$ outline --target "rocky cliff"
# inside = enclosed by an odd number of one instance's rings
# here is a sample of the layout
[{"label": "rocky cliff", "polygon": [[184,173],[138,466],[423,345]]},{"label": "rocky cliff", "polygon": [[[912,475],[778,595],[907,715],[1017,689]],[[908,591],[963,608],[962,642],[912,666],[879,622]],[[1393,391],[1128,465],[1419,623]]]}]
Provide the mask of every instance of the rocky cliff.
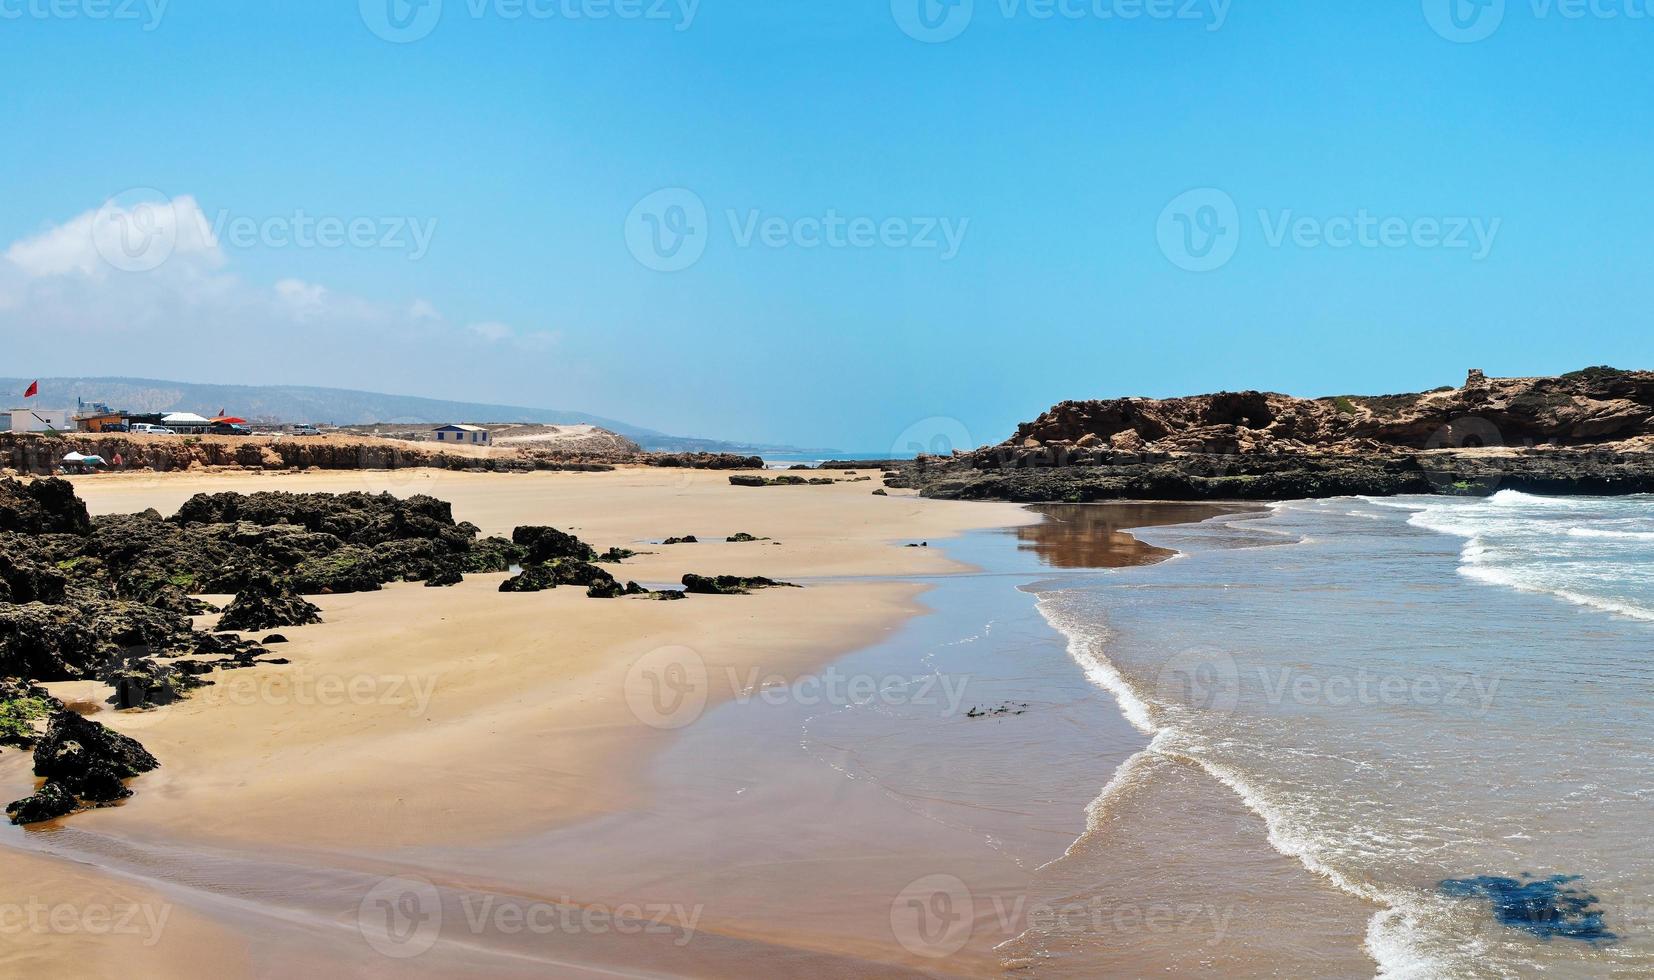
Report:
[{"label": "rocky cliff", "polygon": [[1549,493],[1625,493],[1654,491],[1654,372],[1592,368],[1556,377],[1494,379],[1472,370],[1462,386],[1412,394],[1305,399],[1253,390],[1159,400],[1139,398],[1064,402],[1023,426],[1005,443],[947,457],[921,457],[903,475],[927,496],[1015,500],[1178,499],[1284,499],[1352,494],[1485,493],[1502,487]]}]

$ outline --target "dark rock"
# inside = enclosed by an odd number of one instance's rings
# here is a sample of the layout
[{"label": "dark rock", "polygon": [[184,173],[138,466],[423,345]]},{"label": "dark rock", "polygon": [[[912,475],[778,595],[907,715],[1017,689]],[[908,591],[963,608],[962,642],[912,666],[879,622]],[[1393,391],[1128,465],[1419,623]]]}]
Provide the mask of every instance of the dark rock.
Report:
[{"label": "dark rock", "polygon": [[662,601],[671,601],[686,599],[686,592],[682,590],[661,590],[649,593],[651,599]]},{"label": "dark rock", "polygon": [[58,478],[40,479],[24,482],[9,478],[0,481],[0,531],[15,531],[30,534],[62,534],[85,535],[91,532],[91,521],[85,506],[74,493],[73,484]]},{"label": "dark rock", "polygon": [[623,588],[616,580],[611,578],[594,582],[587,588],[587,597],[594,598],[612,599],[621,597],[625,592]]},{"label": "dark rock", "polygon": [[280,644],[289,642],[287,637],[279,633],[273,633],[264,637],[261,642],[266,645]]},{"label": "dark rock", "polygon": [[881,496],[888,496],[887,490],[880,488],[872,491],[872,495]]},{"label": "dark rock", "polygon": [[664,545],[673,545],[695,543],[699,543],[697,538],[693,535],[679,537],[671,537],[666,539],[661,543]]},{"label": "dark rock", "polygon": [[749,487],[762,487],[767,485],[767,481],[761,476],[742,474],[728,476],[728,480],[731,485]]},{"label": "dark rock", "polygon": [[482,539],[474,543],[465,556],[463,570],[467,573],[507,572],[512,566],[520,564],[526,559],[527,549],[508,539],[496,536]]},{"label": "dark rock", "polygon": [[501,583],[497,591],[508,593],[533,593],[556,588],[558,584],[556,570],[547,565],[527,565],[517,575]]},{"label": "dark rock", "polygon": [[733,543],[744,543],[771,540],[766,537],[758,537],[746,532],[739,532],[726,538],[726,542]]},{"label": "dark rock", "polygon": [[439,567],[424,583],[426,587],[447,587],[460,584],[464,579],[457,564]]},{"label": "dark rock", "polygon": [[79,797],[105,803],[128,794],[120,782],[157,768],[160,763],[136,741],[66,709],[53,715],[46,733],[34,749],[34,772]]},{"label": "dark rock", "polygon": [[113,688],[113,693],[105,702],[119,709],[146,709],[173,703],[188,697],[188,693],[209,683],[196,675],[210,671],[211,667],[194,661],[163,665],[147,657],[132,657],[112,665],[101,678]]},{"label": "dark rock", "polygon": [[259,576],[248,583],[226,607],[218,623],[219,630],[263,630],[279,627],[307,625],[321,622],[320,609],[287,587],[268,576]]},{"label": "dark rock", "polygon": [[603,554],[597,557],[594,561],[605,563],[619,563],[636,556],[636,551],[615,547],[611,547]]},{"label": "dark rock", "polygon": [[595,549],[575,536],[552,527],[536,526],[525,526],[514,529],[512,541],[525,549],[523,564],[539,564],[562,558],[568,558],[586,562],[594,560],[597,556]]},{"label": "dark rock", "polygon": [[0,602],[19,604],[31,602],[56,603],[63,601],[68,582],[67,576],[63,572],[21,557],[17,558],[0,550]]},{"label": "dark rock", "polygon": [[714,576],[704,576],[693,574],[685,574],[682,580],[686,592],[693,594],[724,595],[738,595],[747,594],[753,590],[769,588],[798,588],[794,584],[776,581],[765,577],[742,577],[726,575]]},{"label": "dark rock", "polygon": [[78,809],[78,801],[61,783],[47,782],[35,794],[9,804],[5,810],[14,825],[20,825],[41,822],[68,815]]}]

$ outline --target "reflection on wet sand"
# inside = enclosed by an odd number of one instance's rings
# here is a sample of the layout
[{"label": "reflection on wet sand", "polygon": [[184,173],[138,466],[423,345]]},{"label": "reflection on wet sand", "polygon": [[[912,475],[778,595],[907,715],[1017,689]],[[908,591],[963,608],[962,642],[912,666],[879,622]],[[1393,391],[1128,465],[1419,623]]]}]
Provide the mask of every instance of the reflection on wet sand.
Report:
[{"label": "reflection on wet sand", "polygon": [[1129,534],[1127,529],[1200,522],[1222,515],[1262,510],[1258,505],[1169,502],[1113,502],[1097,504],[1044,504],[1029,508],[1048,519],[1039,523],[1014,528],[1021,551],[1034,551],[1044,564],[1058,568],[1109,568],[1151,564],[1168,558],[1175,552],[1146,544]]}]

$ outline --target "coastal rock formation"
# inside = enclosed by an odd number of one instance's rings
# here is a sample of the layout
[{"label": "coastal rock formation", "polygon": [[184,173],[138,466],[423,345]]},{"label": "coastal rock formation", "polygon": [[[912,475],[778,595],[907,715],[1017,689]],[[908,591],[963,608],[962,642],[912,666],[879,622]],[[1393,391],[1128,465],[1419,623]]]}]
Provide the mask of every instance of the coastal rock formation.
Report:
[{"label": "coastal rock formation", "polygon": [[536,526],[521,526],[514,529],[512,539],[513,543],[524,549],[523,563],[542,563],[561,558],[570,558],[587,562],[595,560],[597,556],[596,550],[575,536],[552,527]]},{"label": "coastal rock formation", "polygon": [[683,576],[682,582],[688,594],[723,595],[744,595],[754,590],[770,588],[799,588],[792,583],[782,582],[759,576],[745,577],[727,575],[705,576],[690,573]]},{"label": "coastal rock formation", "polygon": [[22,483],[14,479],[0,480],[0,531],[19,532],[30,534],[85,534],[90,530],[91,522],[84,504],[76,497],[72,485],[66,481],[53,478]]},{"label": "coastal rock formation", "polygon": [[1413,394],[1305,399],[1253,390],[1160,400],[1137,398],[1064,402],[1022,426],[1005,443],[947,457],[922,456],[885,480],[887,486],[918,486],[926,497],[1082,501],[1109,499],[1282,499],[1360,494],[1487,493],[1502,487],[1552,493],[1627,493],[1654,490],[1654,372],[1593,368],[1553,378],[1494,379],[1472,370],[1462,386]]},{"label": "coastal rock formation", "polygon": [[554,588],[560,585],[570,585],[587,587],[589,591],[596,588],[598,594],[604,593],[611,587],[619,588],[614,578],[605,570],[591,563],[574,558],[557,558],[545,563],[526,565],[518,575],[500,584],[499,592],[536,592]]},{"label": "coastal rock formation", "polygon": [[218,624],[219,630],[266,630],[278,627],[307,625],[321,622],[320,609],[269,575],[260,575],[250,580],[225,608]]},{"label": "coastal rock formation", "polygon": [[[159,767],[159,762],[136,741],[66,709],[53,715],[46,733],[34,749],[34,773],[47,781],[38,793],[6,807],[14,823],[26,823],[64,815],[80,807],[114,802],[131,795],[123,781]],[[66,805],[71,797],[75,805]]]}]

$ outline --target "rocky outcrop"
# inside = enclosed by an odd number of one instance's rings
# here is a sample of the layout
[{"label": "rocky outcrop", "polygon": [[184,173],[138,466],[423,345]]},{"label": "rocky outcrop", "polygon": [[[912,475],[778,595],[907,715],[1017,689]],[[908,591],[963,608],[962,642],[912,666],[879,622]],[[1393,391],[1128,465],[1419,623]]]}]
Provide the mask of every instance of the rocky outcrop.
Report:
[{"label": "rocky outcrop", "polygon": [[1553,378],[1491,379],[1473,370],[1462,386],[1415,394],[1308,399],[1251,391],[1158,400],[1134,398],[1060,403],[998,445],[945,457],[922,456],[885,480],[887,486],[918,486],[925,496],[966,499],[1085,501],[1113,499],[1287,499],[1355,494],[1486,493],[1501,487],[1543,493],[1613,494],[1654,491],[1654,373],[1595,368]]},{"label": "rocky outcrop", "polygon": [[19,532],[29,534],[84,534],[89,532],[91,523],[87,510],[75,494],[71,484],[61,479],[52,478],[26,482],[10,479],[0,480],[0,531]]},{"label": "rocky outcrop", "polygon": [[47,781],[38,793],[9,805],[7,811],[14,823],[27,823],[62,816],[78,808],[112,803],[131,795],[123,781],[159,767],[159,762],[136,741],[65,709],[53,715],[46,732],[34,749],[34,773]]},{"label": "rocky outcrop", "polygon": [[225,608],[218,624],[219,630],[242,630],[251,631],[312,624],[321,622],[320,609],[269,575],[260,575],[250,581]]},{"label": "rocky outcrop", "polygon": [[514,529],[512,539],[513,543],[524,549],[524,563],[542,563],[561,558],[569,558],[587,562],[595,560],[597,556],[596,550],[575,536],[552,527],[536,526],[521,526]]},{"label": "rocky outcrop", "polygon": [[727,575],[705,576],[694,574],[685,574],[681,580],[688,594],[719,595],[745,595],[755,590],[771,588],[796,588],[800,586],[759,576],[745,577]]}]

